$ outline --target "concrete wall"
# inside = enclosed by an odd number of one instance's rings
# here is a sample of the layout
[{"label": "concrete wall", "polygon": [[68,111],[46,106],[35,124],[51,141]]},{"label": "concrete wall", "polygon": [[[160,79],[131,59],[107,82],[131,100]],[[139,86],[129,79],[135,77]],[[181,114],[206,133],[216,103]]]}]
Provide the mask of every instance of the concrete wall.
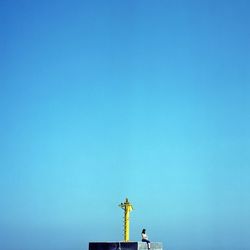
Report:
[{"label": "concrete wall", "polygon": [[[89,245],[89,250],[148,250],[147,243],[143,242],[90,242]],[[161,242],[151,242],[151,250],[163,250],[163,246]]]}]

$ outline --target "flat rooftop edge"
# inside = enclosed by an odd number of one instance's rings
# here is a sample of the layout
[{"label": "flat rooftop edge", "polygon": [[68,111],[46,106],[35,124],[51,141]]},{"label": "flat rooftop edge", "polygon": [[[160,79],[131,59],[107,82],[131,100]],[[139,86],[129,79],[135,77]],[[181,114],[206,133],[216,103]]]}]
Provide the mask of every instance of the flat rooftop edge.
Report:
[{"label": "flat rooftop edge", "polygon": [[[146,242],[138,241],[127,241],[129,242],[121,241],[92,241],[88,243],[126,243],[124,244],[129,243],[144,243]],[[161,242],[155,242],[151,241],[151,243],[163,243]]]}]

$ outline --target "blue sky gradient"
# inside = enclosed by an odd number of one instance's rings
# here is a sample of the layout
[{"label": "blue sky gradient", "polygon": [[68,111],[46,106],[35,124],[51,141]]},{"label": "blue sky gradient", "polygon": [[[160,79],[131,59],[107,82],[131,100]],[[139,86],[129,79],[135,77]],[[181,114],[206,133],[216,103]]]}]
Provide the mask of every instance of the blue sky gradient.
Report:
[{"label": "blue sky gradient", "polygon": [[122,240],[122,211],[118,206],[127,196],[136,208],[131,214],[131,240],[140,240],[141,228],[147,228],[151,241],[162,241],[167,250],[202,249],[249,249],[250,171],[250,30],[249,0],[231,0],[187,0],[151,1],[147,0],[69,1],[63,0],[41,1],[12,0],[0,2],[0,150],[1,154],[0,161],[0,249],[25,250],[87,249],[88,241],[113,241]]}]

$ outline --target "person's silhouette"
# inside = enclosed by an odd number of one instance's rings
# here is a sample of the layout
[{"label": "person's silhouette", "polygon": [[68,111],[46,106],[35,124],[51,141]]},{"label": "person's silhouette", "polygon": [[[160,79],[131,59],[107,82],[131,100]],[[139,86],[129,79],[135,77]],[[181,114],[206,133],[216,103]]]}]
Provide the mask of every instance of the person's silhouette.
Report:
[{"label": "person's silhouette", "polygon": [[148,237],[146,233],[146,229],[143,229],[141,234],[142,236],[142,242],[146,242],[148,247],[149,250],[150,248],[150,240],[149,242]]}]

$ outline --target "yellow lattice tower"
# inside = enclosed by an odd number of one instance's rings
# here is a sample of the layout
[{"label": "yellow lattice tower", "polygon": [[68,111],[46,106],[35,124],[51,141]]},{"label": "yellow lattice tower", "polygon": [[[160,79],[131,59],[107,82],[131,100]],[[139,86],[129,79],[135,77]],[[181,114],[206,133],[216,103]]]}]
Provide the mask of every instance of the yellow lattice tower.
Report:
[{"label": "yellow lattice tower", "polygon": [[124,241],[127,242],[129,241],[129,229],[130,231],[129,222],[129,215],[130,211],[134,210],[133,209],[132,205],[128,200],[128,198],[126,198],[125,202],[120,204],[119,206],[124,210]]}]

